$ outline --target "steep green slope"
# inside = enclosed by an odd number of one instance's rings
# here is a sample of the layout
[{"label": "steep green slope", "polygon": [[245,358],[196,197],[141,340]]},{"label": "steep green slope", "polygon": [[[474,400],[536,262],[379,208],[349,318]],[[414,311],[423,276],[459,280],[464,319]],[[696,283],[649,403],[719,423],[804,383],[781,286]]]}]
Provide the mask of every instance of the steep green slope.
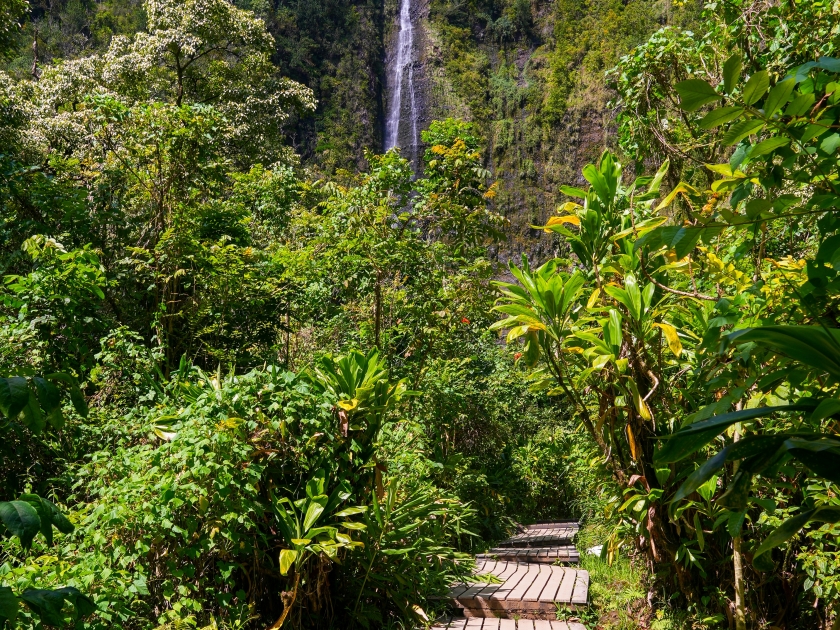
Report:
[{"label": "steep green slope", "polygon": [[611,91],[606,87],[605,74],[622,55],[663,25],[691,23],[702,7],[702,2],[652,2],[645,0],[561,0],[529,2],[525,0],[432,0],[428,26],[440,54],[428,54],[429,72],[444,77],[466,109],[466,116],[478,124],[487,143],[488,164],[502,181],[497,208],[511,220],[509,251],[532,250],[539,245],[529,238],[529,224],[544,222],[559,197],[558,186],[576,181],[583,165],[595,159],[608,142],[607,135],[613,124],[614,112],[610,107]]},{"label": "steep green slope", "polygon": [[[604,74],[620,56],[665,24],[686,24],[698,15],[702,1],[645,0],[422,0],[419,4],[421,43],[420,73],[425,89],[423,122],[453,116],[476,122],[486,144],[487,165],[501,180],[497,208],[511,220],[509,250],[537,248],[527,226],[544,220],[556,201],[558,185],[575,181],[583,164],[593,160],[603,148],[614,118]],[[316,115],[294,120],[288,126],[290,141],[306,162],[330,174],[341,168],[354,170],[364,164],[364,150],[381,150],[386,51],[395,34],[396,0],[237,0],[237,4],[264,18],[277,43],[274,60],[282,73],[311,87],[319,102]],[[55,58],[79,56],[104,47],[112,35],[142,30],[145,20],[140,0],[32,0],[31,18],[22,31],[20,53],[6,68],[18,76],[30,74],[36,52],[40,63]]]}]

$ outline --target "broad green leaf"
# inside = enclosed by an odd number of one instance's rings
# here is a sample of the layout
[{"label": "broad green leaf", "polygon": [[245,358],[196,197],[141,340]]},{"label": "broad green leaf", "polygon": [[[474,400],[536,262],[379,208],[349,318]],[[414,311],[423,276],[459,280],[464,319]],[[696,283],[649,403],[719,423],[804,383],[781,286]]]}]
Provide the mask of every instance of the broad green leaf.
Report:
[{"label": "broad green leaf", "polygon": [[729,106],[716,109],[711,111],[699,122],[699,126],[703,129],[712,129],[735,119],[743,114],[745,108],[738,106]]},{"label": "broad green leaf", "polygon": [[822,400],[812,414],[812,420],[818,421],[840,414],[840,399],[836,398],[827,398]]},{"label": "broad green leaf", "polygon": [[349,521],[345,521],[338,524],[342,528],[352,530],[362,530],[366,529],[366,525],[364,523]]},{"label": "broad green leaf", "polygon": [[801,411],[812,411],[817,405],[812,401],[782,406],[753,408],[727,413],[697,422],[681,429],[671,436],[656,456],[657,463],[672,463],[680,460],[695,452],[707,444],[727,428],[736,423],[768,416],[774,413],[781,413]]},{"label": "broad green leaf", "polygon": [[708,82],[700,79],[690,79],[676,84],[675,88],[680,97],[680,107],[686,111],[695,111],[704,105],[722,98]]},{"label": "broad green leaf", "polygon": [[4,627],[3,620],[8,621],[10,626],[14,629],[19,607],[18,599],[10,587],[0,586],[0,628]]},{"label": "broad green leaf", "polygon": [[742,60],[739,54],[736,53],[728,58],[723,67],[723,79],[724,89],[727,94],[731,94],[733,91],[739,80],[742,67]]},{"label": "broad green leaf", "polygon": [[296,560],[298,552],[293,549],[282,549],[279,557],[280,571],[281,575],[288,575],[289,570]]},{"label": "broad green leaf", "polygon": [[809,93],[796,96],[784,112],[786,116],[798,117],[803,116],[809,112],[816,102],[816,98],[813,93]]},{"label": "broad green leaf", "polygon": [[769,87],[769,74],[765,69],[752,75],[744,87],[743,94],[743,100],[748,105],[753,105],[761,99],[767,91]]},{"label": "broad green leaf", "polygon": [[790,141],[790,138],[783,136],[778,136],[765,139],[754,146],[750,154],[750,158],[758,157],[772,152],[779,148],[789,145]]},{"label": "broad green leaf", "polygon": [[30,391],[28,404],[24,407],[23,412],[24,420],[27,426],[35,433],[40,433],[46,427],[46,422],[35,393]]},{"label": "broad green leaf", "polygon": [[823,507],[806,511],[785,521],[767,537],[754,553],[754,564],[759,557],[775,547],[779,546],[794,536],[810,521],[816,521],[830,523],[835,523],[840,522],[840,508],[834,507]]},{"label": "broad green leaf", "polygon": [[724,146],[731,146],[739,142],[750,135],[754,134],[764,128],[765,123],[759,119],[749,119],[733,124],[720,140]]},{"label": "broad green leaf", "polygon": [[18,416],[29,403],[30,392],[27,379],[22,377],[12,377],[8,378],[0,378],[0,410],[7,418],[12,419]]},{"label": "broad green leaf", "polygon": [[334,516],[339,517],[343,517],[355,515],[363,513],[367,511],[367,506],[355,506],[347,508],[335,513]]},{"label": "broad green leaf", "polygon": [[67,384],[72,404],[79,415],[86,418],[88,414],[88,407],[84,397],[75,378],[66,373],[60,372],[44,375],[47,380],[57,380]]},{"label": "broad green leaf", "polygon": [[325,495],[322,501],[316,500],[320,497],[315,498],[310,502],[304,517],[303,528],[304,533],[314,526],[314,525],[323,513],[327,498]]},{"label": "broad green leaf", "polygon": [[770,92],[764,104],[764,113],[766,117],[770,118],[789,101],[796,83],[794,78],[788,78],[776,84]]},{"label": "broad green leaf", "polygon": [[54,590],[28,588],[20,595],[20,599],[24,601],[30,609],[38,615],[43,622],[56,626],[64,626],[64,618],[62,614],[62,610],[65,600],[64,594]]},{"label": "broad green leaf", "polygon": [[35,510],[38,516],[40,523],[40,531],[46,541],[48,546],[51,546],[53,542],[52,529],[52,511],[48,502],[35,494],[25,494],[20,495],[19,500],[28,502]]},{"label": "broad green leaf", "polygon": [[66,600],[71,602],[75,609],[75,618],[77,621],[94,613],[97,609],[96,604],[89,598],[74,587],[62,587],[55,590],[64,596]]},{"label": "broad green leaf", "polygon": [[804,364],[825,372],[830,375],[835,382],[840,382],[840,329],[825,329],[820,326],[789,326],[769,325],[739,330],[728,335],[729,340],[738,343],[753,342],[768,348],[777,353],[785,355]]},{"label": "broad green leaf", "polygon": [[25,501],[10,501],[8,502],[0,502],[0,519],[9,531],[20,539],[21,545],[24,549],[28,549],[31,545],[34,536],[40,531],[41,523],[37,512],[34,507]]}]

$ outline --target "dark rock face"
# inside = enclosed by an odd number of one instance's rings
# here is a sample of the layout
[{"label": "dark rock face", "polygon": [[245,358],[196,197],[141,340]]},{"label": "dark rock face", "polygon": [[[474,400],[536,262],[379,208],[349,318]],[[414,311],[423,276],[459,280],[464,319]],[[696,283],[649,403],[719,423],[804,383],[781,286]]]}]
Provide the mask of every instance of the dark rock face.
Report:
[{"label": "dark rock face", "polygon": [[397,11],[386,46],[384,102],[385,106],[384,135],[384,149],[398,146],[403,156],[409,159],[416,172],[422,167],[422,151],[420,133],[428,127],[432,119],[429,113],[429,82],[425,59],[428,48],[427,28],[429,7],[427,0],[398,0]]}]

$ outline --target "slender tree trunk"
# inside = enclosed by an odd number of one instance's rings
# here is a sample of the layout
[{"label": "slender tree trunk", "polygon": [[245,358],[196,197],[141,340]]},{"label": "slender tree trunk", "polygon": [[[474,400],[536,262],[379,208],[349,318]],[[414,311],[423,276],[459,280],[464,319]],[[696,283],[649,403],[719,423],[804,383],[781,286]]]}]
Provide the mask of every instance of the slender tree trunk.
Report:
[{"label": "slender tree trunk", "polygon": [[381,349],[380,344],[381,318],[381,276],[378,271],[376,275],[375,292],[374,316],[375,320],[375,346]]},{"label": "slender tree trunk", "polygon": [[[746,630],[746,621],[744,595],[743,560],[741,549],[742,539],[740,529],[738,534],[733,537],[733,554],[734,576],[735,604],[735,622],[736,630]],[[733,441],[737,442],[740,438],[741,428],[740,423],[737,423],[734,430]],[[735,461],[733,465],[733,474],[737,473],[740,461]]]}]

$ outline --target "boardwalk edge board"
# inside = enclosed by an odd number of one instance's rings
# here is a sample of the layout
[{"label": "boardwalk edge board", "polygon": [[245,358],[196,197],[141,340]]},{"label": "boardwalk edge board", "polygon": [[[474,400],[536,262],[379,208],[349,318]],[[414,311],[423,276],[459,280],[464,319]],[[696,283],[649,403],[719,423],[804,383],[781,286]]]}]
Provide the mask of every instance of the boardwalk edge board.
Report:
[{"label": "boardwalk edge board", "polygon": [[558,608],[573,610],[584,608],[588,605],[589,574],[585,570],[557,564],[562,563],[572,564],[579,561],[579,553],[573,545],[547,546],[544,541],[569,540],[577,533],[578,525],[570,522],[541,523],[520,529],[518,533],[489,552],[476,557],[476,575],[495,575],[499,581],[454,584],[450,589],[449,598],[462,616],[454,617],[436,625],[434,629],[485,630],[585,630],[582,624],[555,620]]}]

